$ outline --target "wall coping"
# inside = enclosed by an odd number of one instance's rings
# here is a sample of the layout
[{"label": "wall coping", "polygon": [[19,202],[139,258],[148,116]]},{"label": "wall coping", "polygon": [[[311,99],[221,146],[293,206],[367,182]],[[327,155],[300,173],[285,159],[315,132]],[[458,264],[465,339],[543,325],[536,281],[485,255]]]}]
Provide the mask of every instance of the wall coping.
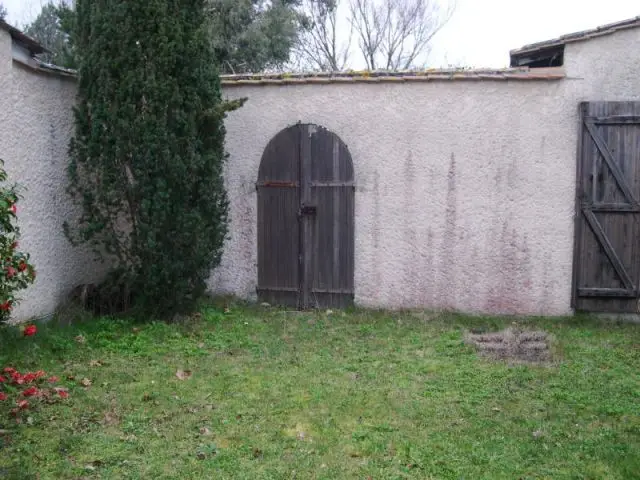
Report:
[{"label": "wall coping", "polygon": [[431,69],[420,71],[367,71],[300,73],[281,73],[221,75],[222,86],[284,85],[299,84],[347,84],[370,83],[399,83],[445,81],[507,81],[511,80],[520,81],[531,81],[538,80],[547,81],[560,80],[566,78],[566,73],[562,67],[545,68],[535,68],[522,67],[518,68],[494,69]]}]

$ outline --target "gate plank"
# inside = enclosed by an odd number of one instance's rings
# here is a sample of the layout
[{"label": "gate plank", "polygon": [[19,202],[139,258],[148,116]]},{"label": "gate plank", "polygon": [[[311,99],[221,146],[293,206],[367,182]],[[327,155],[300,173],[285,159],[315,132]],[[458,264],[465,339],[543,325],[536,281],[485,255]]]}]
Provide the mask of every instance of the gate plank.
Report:
[{"label": "gate plank", "polygon": [[587,117],[586,119],[598,125],[610,125],[633,124],[640,124],[640,116],[636,115],[613,115],[615,116],[601,117]]},{"label": "gate plank", "polygon": [[580,288],[578,293],[582,296],[589,297],[636,297],[636,292],[625,289],[603,288]]},{"label": "gate plank", "polygon": [[[310,292],[313,281],[313,270],[312,266],[313,258],[313,244],[315,221],[314,215],[299,215],[301,224],[301,252],[302,257],[301,268],[301,308],[305,309],[311,306]],[[316,202],[311,187],[313,162],[312,155],[312,133],[317,127],[309,125],[300,125],[301,146],[300,155],[300,183],[302,187],[301,203],[300,208],[307,206],[315,206]]]}]

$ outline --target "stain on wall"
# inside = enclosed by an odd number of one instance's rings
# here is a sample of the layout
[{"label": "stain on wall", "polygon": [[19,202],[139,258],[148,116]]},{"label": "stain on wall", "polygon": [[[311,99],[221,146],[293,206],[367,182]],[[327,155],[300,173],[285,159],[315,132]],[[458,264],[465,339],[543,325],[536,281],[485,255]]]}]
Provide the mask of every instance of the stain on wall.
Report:
[{"label": "stain on wall", "polygon": [[442,278],[439,283],[439,292],[440,298],[446,299],[442,306],[444,309],[455,309],[455,299],[449,297],[447,291],[451,285],[456,285],[456,271],[457,265],[449,260],[456,257],[456,248],[459,242],[464,240],[464,230],[458,228],[457,221],[457,208],[456,163],[455,156],[452,152],[447,174],[446,181],[447,188],[444,218],[444,232],[442,245],[439,250],[440,254]]},{"label": "stain on wall", "polygon": [[[355,302],[364,307],[450,309],[470,312],[553,315],[570,313],[576,150],[579,102],[585,100],[628,100],[640,97],[640,62],[627,54],[628,45],[640,43],[640,30],[630,30],[566,46],[566,80],[554,82],[470,82],[456,81],[406,84],[345,84],[228,87],[224,93],[232,98],[248,96],[245,107],[229,115],[227,126],[227,146],[231,156],[227,167],[229,191],[239,188],[235,177],[256,178],[263,148],[279,130],[298,121],[321,125],[337,134],[348,145],[353,158],[356,184],[356,239]],[[210,284],[212,291],[231,292],[243,297],[255,295],[257,270],[254,264],[257,250],[254,229],[256,197],[251,195],[251,218],[234,213],[245,203],[232,202],[233,219],[230,237],[222,265]],[[250,246],[246,235],[253,235]]]}]

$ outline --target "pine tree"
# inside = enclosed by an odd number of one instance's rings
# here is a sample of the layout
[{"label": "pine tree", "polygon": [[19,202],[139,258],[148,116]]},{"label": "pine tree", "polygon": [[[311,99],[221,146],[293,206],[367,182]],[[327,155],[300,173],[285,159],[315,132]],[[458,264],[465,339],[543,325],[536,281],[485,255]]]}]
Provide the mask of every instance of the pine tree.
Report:
[{"label": "pine tree", "polygon": [[74,4],[69,0],[49,0],[42,8],[37,17],[24,28],[25,33],[35,39],[51,53],[44,53],[39,55],[40,59],[46,62],[72,69],[76,68],[74,61],[73,36],[75,16]]},{"label": "pine tree", "polygon": [[204,0],[78,0],[76,50],[79,67],[79,99],[76,111],[76,132],[70,148],[70,192],[80,199],[83,206],[83,215],[66,227],[71,240],[92,244],[98,252],[115,265],[107,283],[133,293],[134,303],[144,314],[163,317],[190,310],[204,289],[212,268],[219,264],[227,228],[227,199],[223,181],[225,111],[231,108],[221,100],[220,83],[204,21]]}]

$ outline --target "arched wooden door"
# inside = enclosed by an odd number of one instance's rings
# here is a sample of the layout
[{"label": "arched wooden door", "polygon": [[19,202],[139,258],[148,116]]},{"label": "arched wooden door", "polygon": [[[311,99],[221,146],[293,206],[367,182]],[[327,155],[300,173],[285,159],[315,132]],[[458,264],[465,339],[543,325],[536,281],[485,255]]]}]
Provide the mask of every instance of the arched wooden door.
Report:
[{"label": "arched wooden door", "polygon": [[338,136],[322,127],[310,124],[297,124],[282,131],[269,142],[262,157],[257,185],[258,197],[258,293],[260,300],[271,304],[295,306],[301,308],[342,308],[352,305],[354,294],[354,177],[352,161],[348,149]]}]

